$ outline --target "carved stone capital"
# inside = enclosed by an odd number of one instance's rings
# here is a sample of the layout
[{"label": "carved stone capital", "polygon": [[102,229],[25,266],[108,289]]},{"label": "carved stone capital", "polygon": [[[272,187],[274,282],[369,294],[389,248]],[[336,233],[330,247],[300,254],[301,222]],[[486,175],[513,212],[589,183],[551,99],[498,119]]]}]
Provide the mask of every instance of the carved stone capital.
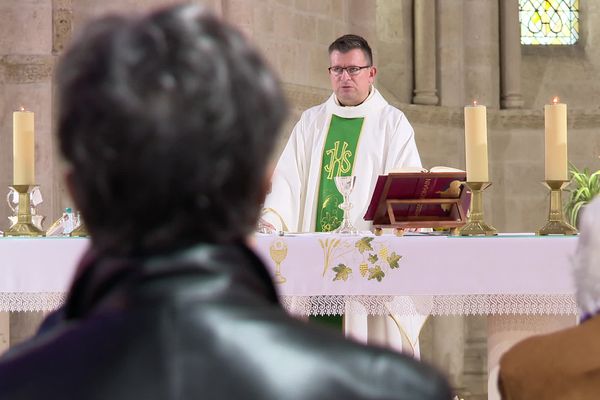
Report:
[{"label": "carved stone capital", "polygon": [[35,56],[29,55],[25,56],[12,55],[0,57],[0,82],[11,83],[34,83],[45,82],[51,79],[53,71],[54,59],[52,56]]},{"label": "carved stone capital", "polygon": [[53,34],[52,53],[57,54],[61,52],[69,41],[72,35],[73,17],[71,9],[58,8],[60,9],[53,8]]}]

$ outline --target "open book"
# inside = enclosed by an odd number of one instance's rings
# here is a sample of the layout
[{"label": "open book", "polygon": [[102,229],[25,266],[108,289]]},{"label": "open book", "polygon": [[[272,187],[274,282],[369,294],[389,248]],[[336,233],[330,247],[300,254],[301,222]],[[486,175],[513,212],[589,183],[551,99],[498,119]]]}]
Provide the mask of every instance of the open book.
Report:
[{"label": "open book", "polygon": [[444,166],[435,166],[427,170],[426,168],[418,167],[405,167],[391,170],[390,173],[399,173],[432,172],[454,172],[461,173],[459,172],[465,173],[465,171],[460,169]]},{"label": "open book", "polygon": [[412,227],[436,227],[440,226],[455,227],[464,225],[466,221],[466,214],[470,201],[470,196],[461,184],[466,180],[466,171],[449,167],[435,167],[428,170],[421,168],[403,168],[378,177],[370,204],[364,217],[365,220],[372,221],[374,226],[385,227],[395,226]]}]

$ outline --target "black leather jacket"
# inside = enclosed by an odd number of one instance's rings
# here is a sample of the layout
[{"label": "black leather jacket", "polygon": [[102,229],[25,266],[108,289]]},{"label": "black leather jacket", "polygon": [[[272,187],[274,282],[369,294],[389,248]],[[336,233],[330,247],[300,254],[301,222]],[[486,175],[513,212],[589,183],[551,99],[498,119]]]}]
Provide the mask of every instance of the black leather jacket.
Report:
[{"label": "black leather jacket", "polygon": [[278,304],[275,290],[264,266],[254,253],[243,245],[200,245],[174,255],[135,260],[99,259],[82,268],[62,309],[48,319],[35,337],[12,350],[0,359],[0,399],[268,399],[450,399],[448,383],[434,369],[405,356],[379,348],[367,347],[344,339],[339,333],[292,318]]}]

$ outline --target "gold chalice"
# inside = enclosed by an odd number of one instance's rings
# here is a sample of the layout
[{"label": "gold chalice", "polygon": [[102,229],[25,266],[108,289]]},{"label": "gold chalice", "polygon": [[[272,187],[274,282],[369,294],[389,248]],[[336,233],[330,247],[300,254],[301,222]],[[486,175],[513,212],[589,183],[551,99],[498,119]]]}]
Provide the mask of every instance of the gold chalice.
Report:
[{"label": "gold chalice", "polygon": [[278,284],[282,284],[286,282],[286,278],[281,275],[280,268],[282,261],[287,257],[288,249],[287,244],[281,239],[277,239],[271,244],[270,249],[270,255],[272,259],[276,264],[274,282]]}]

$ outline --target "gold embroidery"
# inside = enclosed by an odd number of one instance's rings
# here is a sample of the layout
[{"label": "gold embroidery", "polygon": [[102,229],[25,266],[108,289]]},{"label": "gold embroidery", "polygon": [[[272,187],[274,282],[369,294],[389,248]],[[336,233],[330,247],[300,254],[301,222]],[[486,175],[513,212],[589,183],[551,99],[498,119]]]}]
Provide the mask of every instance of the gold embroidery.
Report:
[{"label": "gold embroidery", "polygon": [[[324,263],[322,276],[337,282],[342,282],[349,281],[353,279],[362,279],[380,282],[384,280],[386,275],[400,268],[400,263],[403,257],[388,247],[385,242],[375,241],[373,237],[363,237],[357,240],[347,240],[334,238],[318,239],[320,245],[323,251]],[[358,273],[354,276],[353,271]]]},{"label": "gold embroidery", "polygon": [[335,141],[333,149],[326,150],[326,155],[329,156],[329,164],[324,167],[325,171],[328,173],[327,178],[331,180],[335,176],[339,176],[347,173],[351,171],[352,165],[349,159],[352,157],[352,152],[348,148],[349,144],[347,142],[343,142],[340,154],[340,141]]},{"label": "gold embroidery", "polygon": [[[426,195],[429,189],[429,187],[431,183],[431,179],[427,178],[424,183],[424,185],[422,190],[419,196],[419,199],[423,199]],[[419,216],[422,210],[423,206],[423,204],[417,204],[415,214],[415,216]]]},{"label": "gold embroidery", "polygon": [[368,272],[368,264],[365,262],[364,262],[359,265],[359,270],[362,277],[365,277],[367,272]]},{"label": "gold embroidery", "polygon": [[332,259],[333,251],[340,243],[340,239],[319,239],[319,242],[324,252],[324,264],[323,275],[324,277],[329,267]]},{"label": "gold embroidery", "polygon": [[336,213],[332,213],[328,207],[330,202],[334,203],[331,208],[332,209],[336,210],[339,205],[339,200],[336,196],[330,195],[324,200],[322,207],[322,214],[319,223],[321,227],[322,232],[329,232],[333,230],[339,226],[341,222],[340,216]]},{"label": "gold embroidery", "polygon": [[280,268],[281,264],[287,256],[288,251],[288,247],[283,239],[277,239],[271,244],[270,249],[270,255],[272,259],[276,264],[274,281],[278,284],[282,284],[286,282],[286,278],[281,275]]}]

